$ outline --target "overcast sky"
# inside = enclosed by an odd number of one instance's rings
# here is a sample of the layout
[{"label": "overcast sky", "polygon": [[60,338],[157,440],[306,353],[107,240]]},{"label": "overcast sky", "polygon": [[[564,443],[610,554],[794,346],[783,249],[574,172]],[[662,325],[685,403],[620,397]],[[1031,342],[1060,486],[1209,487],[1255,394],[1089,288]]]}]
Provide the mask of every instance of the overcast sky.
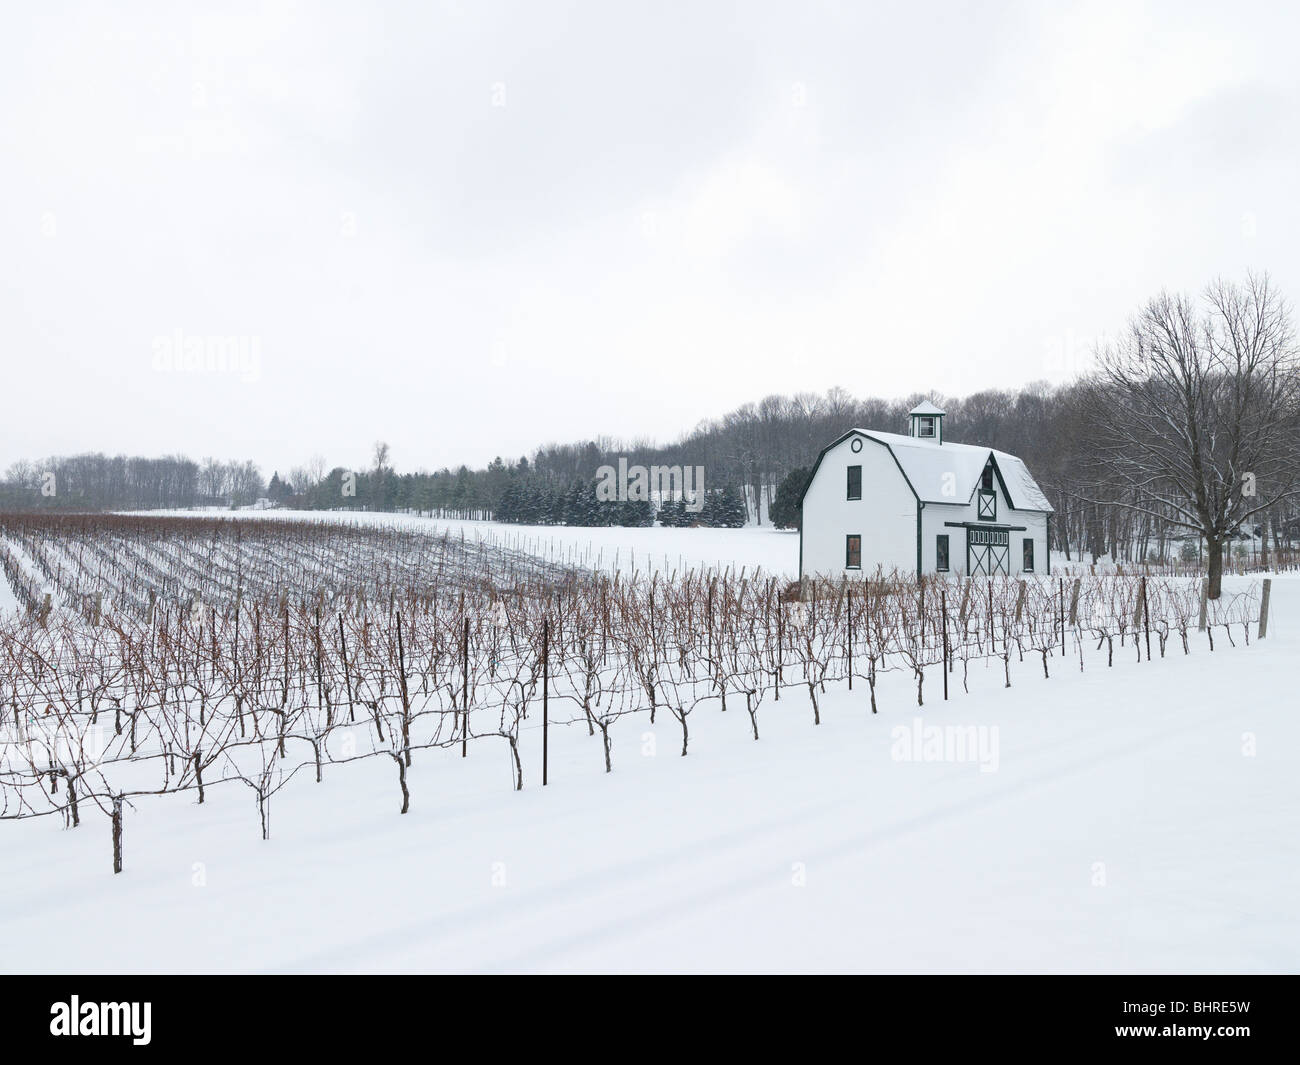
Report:
[{"label": "overcast sky", "polygon": [[[886,396],[1065,380],[1086,366],[1091,346],[1160,288],[1198,290],[1213,276],[1267,268],[1290,298],[1300,296],[1300,84],[1295,57],[1298,22],[1283,4],[833,3],[600,3],[84,4],[8,3],[0,46],[0,312],[4,365],[0,463],[85,450],[255,459],[269,476],[321,453],[331,465],[360,466],[383,437],[399,470],[519,456],[541,443],[606,435],[671,440],[700,421],[767,393],[842,388]],[[186,367],[184,351],[225,342],[236,366]]]}]

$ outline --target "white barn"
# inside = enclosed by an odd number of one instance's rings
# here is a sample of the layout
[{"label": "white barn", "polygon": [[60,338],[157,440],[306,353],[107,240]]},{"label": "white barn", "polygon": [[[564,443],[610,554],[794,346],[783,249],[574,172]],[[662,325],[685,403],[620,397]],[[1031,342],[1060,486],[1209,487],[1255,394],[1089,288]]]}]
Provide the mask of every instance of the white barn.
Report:
[{"label": "white barn", "polygon": [[853,428],[821,451],[801,498],[800,577],[832,578],[891,569],[923,575],[937,572],[970,575],[1050,573],[1048,536],[1051,506],[1020,458],[985,447],[943,442],[943,411],[926,400],[911,411],[909,436]]}]

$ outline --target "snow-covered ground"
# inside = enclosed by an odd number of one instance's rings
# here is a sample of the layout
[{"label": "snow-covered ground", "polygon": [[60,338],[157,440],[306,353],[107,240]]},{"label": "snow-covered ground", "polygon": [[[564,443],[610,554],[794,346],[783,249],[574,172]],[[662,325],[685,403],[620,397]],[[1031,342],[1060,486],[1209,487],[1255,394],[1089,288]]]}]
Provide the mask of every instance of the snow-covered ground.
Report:
[{"label": "snow-covered ground", "polygon": [[[1012,665],[1013,688],[1003,688],[1000,663],[972,670],[968,696],[955,676],[949,703],[932,677],[920,711],[911,682],[899,673],[881,679],[879,716],[871,716],[865,687],[829,693],[816,728],[807,699],[793,692],[762,705],[756,743],[743,708],[701,708],[691,719],[691,755],[681,759],[678,725],[665,715],[654,728],[642,714],[614,725],[613,774],[604,774],[599,744],[581,727],[551,729],[551,786],[540,788],[540,729],[524,731],[525,791],[511,792],[508,747],[478,742],[465,761],[447,751],[418,756],[410,773],[412,812],[401,817],[396,772],[376,760],[329,768],[321,785],[302,775],[274,801],[271,841],[261,842],[254,798],[234,786],[210,789],[204,806],[174,795],[140,803],[126,815],[124,874],[112,876],[108,819],[91,812],[74,831],[50,819],[4,823],[0,863],[0,968],[9,971],[811,971],[1276,972],[1300,968],[1300,856],[1294,764],[1300,740],[1294,688],[1300,582],[1275,584],[1270,638],[1234,648],[1221,639],[1141,665],[1119,652],[1113,670],[1097,655],[1083,673],[1054,659],[1049,681],[1034,660]],[[975,729],[966,758],[928,761],[924,727]],[[744,564],[738,544],[781,536],[754,529],[731,534],[730,557]],[[580,530],[590,539],[622,530]]]}]

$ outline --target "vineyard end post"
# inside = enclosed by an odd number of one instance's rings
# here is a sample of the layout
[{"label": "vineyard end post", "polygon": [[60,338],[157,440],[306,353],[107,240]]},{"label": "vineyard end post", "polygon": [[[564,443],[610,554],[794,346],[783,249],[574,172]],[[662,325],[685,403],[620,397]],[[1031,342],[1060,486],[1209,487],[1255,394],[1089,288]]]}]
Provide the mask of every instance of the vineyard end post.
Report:
[{"label": "vineyard end post", "polygon": [[543,622],[543,640],[542,657],[543,679],[543,775],[542,785],[546,786],[548,782],[548,726],[549,656],[549,617],[544,617]]},{"label": "vineyard end post", "polygon": [[852,596],[851,587],[846,587],[845,598],[846,602],[847,654],[848,690],[852,692],[853,684],[853,668],[852,645],[853,637],[852,614]]},{"label": "vineyard end post", "polygon": [[1059,620],[1062,658],[1064,658],[1066,651],[1065,620],[1065,601],[1064,582],[1063,577],[1058,578],[1059,584]]},{"label": "vineyard end post", "polygon": [[949,650],[947,624],[946,599],[946,590],[941,590],[941,617],[943,661],[943,697],[946,702],[948,697]]},{"label": "vineyard end post", "polygon": [[463,685],[462,711],[463,715],[462,734],[462,758],[467,757],[467,742],[469,722],[468,689],[469,674],[468,669],[469,619],[466,613],[463,619],[463,644],[462,651]]},{"label": "vineyard end post", "polygon": [[1147,576],[1144,574],[1141,579],[1142,603],[1143,620],[1144,626],[1147,662],[1151,661],[1150,628],[1149,607],[1147,591]]},{"label": "vineyard end post", "polygon": [[113,855],[113,868],[114,874],[122,873],[123,863],[122,828],[123,820],[123,796],[120,794],[112,798],[112,833]]}]

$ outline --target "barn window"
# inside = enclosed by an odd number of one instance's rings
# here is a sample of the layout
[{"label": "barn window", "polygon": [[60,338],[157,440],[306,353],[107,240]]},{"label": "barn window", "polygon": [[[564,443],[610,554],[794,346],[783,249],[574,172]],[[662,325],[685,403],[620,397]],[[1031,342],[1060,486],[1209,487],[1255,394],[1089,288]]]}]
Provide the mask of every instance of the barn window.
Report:
[{"label": "barn window", "polygon": [[979,493],[977,511],[978,520],[985,521],[997,521],[997,499],[996,492],[982,489]]},{"label": "barn window", "polygon": [[845,566],[849,569],[861,569],[861,534],[851,534],[846,536],[846,557]]},{"label": "barn window", "polygon": [[986,491],[993,491],[994,487],[994,475],[992,463],[991,462],[983,469],[981,488]]},{"label": "barn window", "polygon": [[1023,539],[1023,562],[1022,569],[1026,572],[1032,572],[1034,569],[1034,541],[1029,538]]},{"label": "barn window", "polygon": [[949,562],[949,534],[941,534],[936,536],[936,569],[942,572],[946,572],[950,569]]},{"label": "barn window", "polygon": [[847,500],[860,500],[862,496],[862,465],[849,465],[847,469]]},{"label": "barn window", "polygon": [[936,418],[932,417],[919,417],[918,436],[922,438],[934,438],[936,434],[935,427]]}]

